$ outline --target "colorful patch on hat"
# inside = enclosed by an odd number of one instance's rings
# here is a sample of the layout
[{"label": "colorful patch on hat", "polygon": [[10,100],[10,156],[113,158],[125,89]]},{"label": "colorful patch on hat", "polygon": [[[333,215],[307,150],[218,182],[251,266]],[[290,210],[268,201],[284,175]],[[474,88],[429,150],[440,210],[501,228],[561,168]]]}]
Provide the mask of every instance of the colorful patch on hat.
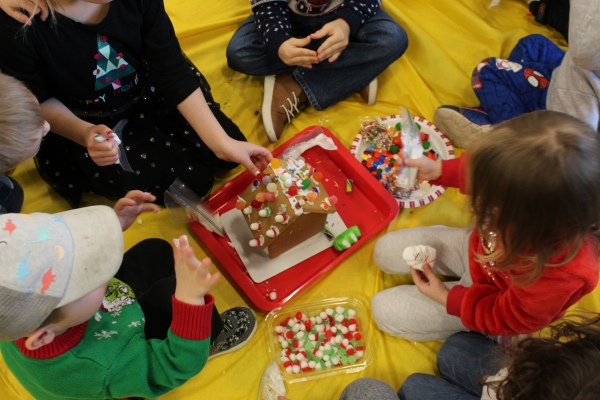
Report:
[{"label": "colorful patch on hat", "polygon": [[45,294],[45,291],[49,288],[51,284],[55,282],[56,275],[52,274],[52,267],[43,275],[42,280],[42,287],[40,291],[41,294]]},{"label": "colorful patch on hat", "polygon": [[7,219],[5,226],[2,230],[7,231],[10,235],[16,228],[11,219]]}]

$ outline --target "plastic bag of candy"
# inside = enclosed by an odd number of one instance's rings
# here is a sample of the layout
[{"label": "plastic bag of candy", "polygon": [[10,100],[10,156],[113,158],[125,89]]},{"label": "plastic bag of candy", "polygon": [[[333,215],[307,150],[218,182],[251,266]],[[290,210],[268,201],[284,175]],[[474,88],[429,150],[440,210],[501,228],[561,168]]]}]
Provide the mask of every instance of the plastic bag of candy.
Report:
[{"label": "plastic bag of candy", "polygon": [[402,124],[398,123],[394,125],[390,125],[381,123],[376,119],[371,117],[360,117],[361,127],[360,133],[364,147],[361,162],[382,185],[394,196],[403,200],[408,199],[415,190],[419,190],[419,184],[416,180],[412,186],[408,187],[398,178],[404,169],[400,166],[399,168],[400,153],[403,149],[402,132]]}]

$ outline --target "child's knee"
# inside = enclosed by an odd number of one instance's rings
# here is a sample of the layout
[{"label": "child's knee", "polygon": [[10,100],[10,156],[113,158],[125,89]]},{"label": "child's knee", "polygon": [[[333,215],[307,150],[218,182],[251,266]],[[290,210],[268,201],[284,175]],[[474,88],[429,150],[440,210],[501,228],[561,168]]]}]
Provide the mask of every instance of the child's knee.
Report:
[{"label": "child's knee", "polygon": [[402,257],[402,253],[407,244],[396,235],[388,234],[382,237],[376,242],[373,257],[375,264],[386,273],[395,274],[406,274],[410,273],[410,269]]}]

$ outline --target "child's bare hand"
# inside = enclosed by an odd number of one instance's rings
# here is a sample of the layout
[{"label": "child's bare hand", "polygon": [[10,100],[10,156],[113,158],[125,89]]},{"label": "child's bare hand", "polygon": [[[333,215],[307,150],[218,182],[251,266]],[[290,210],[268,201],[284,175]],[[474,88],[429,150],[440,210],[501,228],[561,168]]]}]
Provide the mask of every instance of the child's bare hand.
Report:
[{"label": "child's bare hand", "polygon": [[[30,26],[32,23],[29,17],[34,15],[39,14],[42,21],[45,21],[48,15],[48,8],[45,0],[40,0],[36,8],[35,1],[29,0],[0,0],[0,8],[7,14],[19,22]],[[25,10],[29,15],[29,16],[22,12],[21,10]]]},{"label": "child's bare hand", "polygon": [[299,66],[307,68],[312,68],[312,64],[317,64],[319,61],[316,51],[304,48],[311,42],[311,37],[307,36],[306,38],[293,38],[289,39],[282,44],[278,50],[278,54],[281,60],[286,64],[292,66]]},{"label": "child's bare hand", "polygon": [[[119,159],[119,152],[118,145],[114,137],[115,135],[110,128],[104,125],[95,125],[87,129],[86,136],[86,146],[90,157],[98,166],[106,166],[115,164]],[[95,139],[95,136],[106,138],[104,141],[100,142]]]},{"label": "child's bare hand", "polygon": [[145,202],[153,202],[157,199],[154,195],[137,190],[133,190],[128,192],[125,197],[118,200],[114,206],[114,210],[118,217],[123,231],[129,228],[140,214],[143,212],[150,211],[157,213],[161,210],[157,205]]},{"label": "child's bare hand", "polygon": [[418,168],[417,179],[429,181],[434,180],[440,177],[442,172],[441,161],[434,161],[426,157],[422,157],[417,159],[412,159],[406,158],[404,154],[402,156],[400,165],[404,165],[410,167],[414,167]]},{"label": "child's bare hand", "polygon": [[204,305],[204,297],[217,283],[220,277],[219,273],[211,275],[209,271],[211,263],[210,258],[204,258],[201,262],[197,259],[192,248],[189,245],[187,236],[183,235],[177,239],[173,238],[176,280],[175,298],[180,301],[188,304],[197,305]]},{"label": "child's bare hand", "polygon": [[342,52],[347,46],[349,42],[350,31],[350,27],[344,19],[339,18],[326,24],[318,31],[309,36],[314,40],[321,39],[328,36],[324,43],[317,49],[318,58],[319,62],[327,59],[331,62],[334,62],[340,56]]},{"label": "child's bare hand", "polygon": [[448,289],[438,277],[434,274],[431,266],[425,265],[422,271],[414,269],[411,265],[410,270],[414,282],[420,292],[441,304],[442,304],[445,308],[449,291]]},{"label": "child's bare hand", "polygon": [[216,154],[218,157],[226,161],[230,161],[238,163],[242,165],[253,175],[255,175],[266,167],[273,157],[270,151],[267,149],[250,142],[238,141],[232,139],[231,144],[223,147],[223,153]]}]

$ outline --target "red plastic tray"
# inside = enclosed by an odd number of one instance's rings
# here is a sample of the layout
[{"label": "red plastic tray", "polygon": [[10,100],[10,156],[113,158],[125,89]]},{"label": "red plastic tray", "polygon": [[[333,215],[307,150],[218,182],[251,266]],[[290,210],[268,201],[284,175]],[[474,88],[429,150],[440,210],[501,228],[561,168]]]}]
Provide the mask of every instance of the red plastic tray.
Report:
[{"label": "red plastic tray", "polygon": [[[307,128],[272,152],[276,158],[288,147],[308,139],[321,132],[333,139],[337,147],[335,151],[324,150],[319,147],[311,148],[302,154],[306,161],[323,173],[323,183],[329,195],[335,195],[339,200],[335,207],[347,227],[358,225],[362,235],[358,242],[346,251],[340,252],[332,247],[261,283],[252,281],[236,251],[228,244],[230,238],[217,236],[196,222],[191,223],[192,228],[242,290],[257,307],[266,311],[270,311],[283,305],[349,256],[368,240],[392,221],[398,214],[398,204],[388,191],[383,188],[332,133],[325,128],[316,126]],[[233,208],[238,196],[254,179],[249,173],[243,173],[209,196],[208,205],[221,214]],[[346,179],[353,179],[353,191],[346,194],[345,187]],[[277,291],[277,298],[271,301],[267,293]]]}]

